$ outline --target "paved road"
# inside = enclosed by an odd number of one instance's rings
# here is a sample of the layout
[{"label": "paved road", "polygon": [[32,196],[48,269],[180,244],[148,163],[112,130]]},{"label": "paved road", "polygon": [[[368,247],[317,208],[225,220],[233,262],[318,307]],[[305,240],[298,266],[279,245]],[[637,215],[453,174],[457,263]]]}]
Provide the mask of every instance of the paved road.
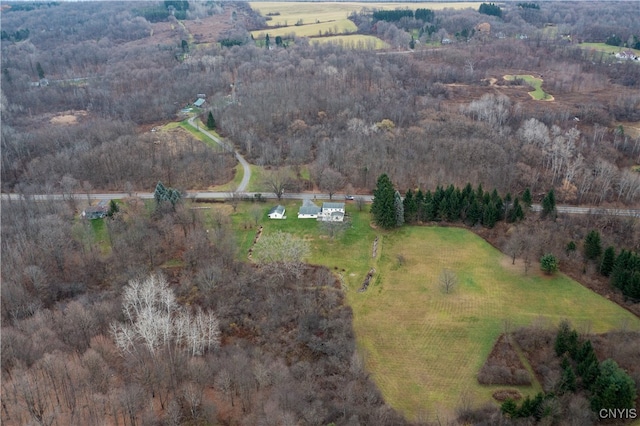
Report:
[{"label": "paved road", "polygon": [[194,122],[197,116],[195,116],[188,119],[188,124],[208,137],[213,141],[222,147],[230,151],[234,152],[235,156],[243,168],[243,177],[241,182],[236,190],[238,192],[242,192],[246,191],[251,175],[251,170],[249,164],[239,152],[231,145],[225,142],[218,137],[212,134],[206,130],[197,126]]},{"label": "paved road", "polygon": [[[563,205],[559,205],[557,208],[558,213],[571,214],[581,214],[606,215],[634,217],[640,218],[640,209],[584,207]],[[188,192],[185,198],[202,200],[213,199],[219,199],[223,200],[232,198],[235,195],[228,192],[212,192],[204,191],[202,192]],[[282,199],[289,199],[326,201],[330,200],[329,194],[325,193],[284,193]],[[98,193],[90,195],[92,200],[106,200],[127,198],[130,195],[126,193]],[[262,193],[237,191],[244,197],[253,199],[258,193],[262,198],[273,200],[277,198],[274,193],[270,193],[266,192]],[[61,194],[39,194],[31,196],[36,200],[63,200],[68,198]],[[18,199],[22,197],[17,194],[8,194],[2,193],[1,200]],[[153,193],[134,193],[135,196],[145,199],[151,199],[154,197]],[[355,195],[356,198],[362,198],[365,202],[370,203],[373,199],[373,195]],[[345,200],[345,194],[333,194],[333,201],[338,202]],[[86,193],[77,193],[72,195],[74,199],[82,200],[87,198]],[[532,207],[533,212],[540,212],[542,207],[536,203]]]}]

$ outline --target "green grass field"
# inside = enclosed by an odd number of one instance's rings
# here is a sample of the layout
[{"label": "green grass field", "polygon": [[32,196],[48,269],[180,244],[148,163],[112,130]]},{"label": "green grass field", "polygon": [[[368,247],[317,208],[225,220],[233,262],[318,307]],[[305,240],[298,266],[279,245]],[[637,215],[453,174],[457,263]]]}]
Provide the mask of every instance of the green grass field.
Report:
[{"label": "green grass field", "polygon": [[[346,19],[351,12],[360,11],[364,8],[371,8],[373,4],[364,2],[342,2],[338,3],[332,2],[249,2],[251,8],[258,11],[265,17],[270,13],[279,13],[279,15],[271,16],[271,20],[266,23],[270,26],[292,26],[301,19],[304,24]],[[434,10],[440,10],[446,8],[462,9],[467,8],[477,10],[482,2],[451,2],[397,3],[387,2],[389,3],[376,3],[374,8],[382,10],[389,10],[409,8],[413,9],[422,8],[428,8]]]},{"label": "green grass field", "polygon": [[333,43],[346,47],[344,48],[363,50],[375,50],[389,48],[389,44],[374,36],[355,34],[353,35],[343,35],[319,38],[315,38],[310,41],[313,43]]},{"label": "green grass field", "polygon": [[317,23],[309,23],[309,25],[289,26],[264,30],[251,31],[252,36],[257,39],[264,39],[267,33],[272,41],[277,36],[285,37],[293,32],[296,37],[317,37],[331,34],[335,35],[353,33],[357,31],[356,25],[351,21],[347,19],[340,19],[340,20]]},{"label": "green grass field", "polygon": [[[268,220],[265,213],[277,202],[258,204],[262,210],[261,223],[266,234],[280,230],[292,233],[309,241],[311,249],[310,263],[324,265],[338,274],[346,285],[348,301],[354,312],[354,326],[358,346],[368,368],[387,401],[411,419],[451,419],[462,395],[478,405],[492,400],[491,395],[500,386],[482,386],[477,383],[476,376],[498,336],[503,332],[505,321],[514,326],[538,324],[553,327],[566,317],[578,329],[599,333],[626,325],[630,328],[640,330],[640,319],[618,306],[563,275],[544,276],[534,266],[526,276],[520,265],[512,266],[509,258],[470,231],[457,228],[435,227],[407,227],[391,232],[375,230],[370,225],[370,214],[357,211],[353,203],[346,206],[352,220],[351,227],[340,237],[332,241],[322,233],[316,221],[297,219],[297,211],[302,202],[290,200],[283,202],[287,209],[287,220]],[[254,204],[246,203],[239,206],[237,213],[231,215],[237,234],[241,257],[245,259],[257,229],[241,229],[252,222],[248,212]],[[445,267],[456,272],[459,283],[452,294],[443,294],[437,279]],[[366,293],[357,293],[366,274],[373,266],[377,272]],[[534,394],[540,390],[540,384],[519,388],[523,394]],[[377,234],[380,238],[377,258],[372,258],[372,244]],[[398,260],[398,254],[405,258],[401,265]]]},{"label": "green grass field", "polygon": [[[491,393],[498,387],[478,385],[476,376],[507,320],[517,327],[543,321],[553,326],[566,317],[579,329],[589,329],[594,332],[603,332],[627,323],[634,329],[640,329],[640,320],[632,314],[561,274],[551,277],[543,276],[535,270],[526,277],[519,268],[513,268],[507,258],[481,238],[464,229],[432,227],[406,227],[385,237],[382,256],[378,270],[381,278],[378,284],[364,293],[354,293],[355,287],[349,287],[348,300],[354,311],[354,324],[359,347],[364,351],[368,367],[387,401],[414,420],[427,412],[452,417],[454,408],[460,403],[460,395],[464,394],[477,404],[491,400]],[[458,276],[459,284],[452,294],[443,294],[437,279],[444,268],[452,269]],[[538,387],[520,388],[526,394],[538,392]],[[401,267],[397,260],[399,253],[406,259]]]},{"label": "green grass field", "polygon": [[640,55],[640,50],[637,49],[625,48],[615,46],[611,46],[604,43],[580,43],[579,46],[584,49],[590,49],[598,51],[602,51],[607,53],[611,53],[613,54],[628,50],[633,51],[636,55]]},{"label": "green grass field", "polygon": [[[264,16],[271,18],[266,24],[270,27],[280,27],[267,30],[257,30],[252,32],[253,37],[260,40],[268,33],[271,40],[278,36],[287,36],[294,33],[296,37],[314,37],[314,42],[325,43],[336,43],[347,48],[360,49],[381,49],[388,48],[388,44],[376,37],[361,35],[345,35],[358,30],[353,22],[347,19],[352,12],[372,7],[370,3],[356,2],[249,2],[250,6]],[[446,8],[462,9],[467,8],[478,10],[481,2],[449,2],[397,3],[375,3],[375,8],[380,10],[409,9],[427,8],[433,10],[440,10]],[[334,35],[329,37],[318,37],[332,34]]]},{"label": "green grass field", "polygon": [[529,94],[533,99],[538,100],[551,101],[555,100],[553,96],[543,91],[541,87],[543,82],[542,78],[537,78],[531,75],[506,75],[503,77],[507,80],[514,80],[515,78],[519,78],[523,80],[528,84],[533,87],[534,90],[529,92]]}]

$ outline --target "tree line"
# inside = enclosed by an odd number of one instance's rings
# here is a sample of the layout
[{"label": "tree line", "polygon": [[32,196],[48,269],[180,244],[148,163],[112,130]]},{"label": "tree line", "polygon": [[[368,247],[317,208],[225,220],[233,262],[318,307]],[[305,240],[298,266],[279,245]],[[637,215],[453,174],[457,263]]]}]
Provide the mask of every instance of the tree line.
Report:
[{"label": "tree line", "polygon": [[[522,204],[519,197],[512,198],[510,194],[501,197],[496,190],[485,192],[481,184],[474,190],[469,182],[463,189],[450,185],[446,188],[438,185],[433,193],[428,189],[425,193],[420,189],[414,192],[411,188],[406,192],[403,199],[394,188],[388,176],[384,173],[378,179],[371,211],[375,221],[380,227],[387,228],[397,227],[405,223],[410,224],[437,221],[462,222],[469,226],[481,225],[487,228],[493,228],[498,221],[516,222],[524,219],[526,210],[531,206],[531,194],[528,188],[524,191]],[[555,202],[547,208],[555,210]]]},{"label": "tree line", "polygon": [[600,363],[590,339],[580,339],[578,334],[567,321],[562,321],[559,326],[553,345],[556,356],[562,359],[560,364],[561,370],[560,376],[551,392],[537,394],[534,398],[527,397],[519,404],[510,398],[501,405],[501,412],[506,416],[513,419],[520,418],[532,418],[539,421],[546,417],[553,417],[554,413],[551,408],[553,401],[559,399],[565,394],[583,391],[588,393],[591,411],[598,413],[603,409],[631,409],[635,407],[636,385],[633,379],[612,359],[606,359]]}]

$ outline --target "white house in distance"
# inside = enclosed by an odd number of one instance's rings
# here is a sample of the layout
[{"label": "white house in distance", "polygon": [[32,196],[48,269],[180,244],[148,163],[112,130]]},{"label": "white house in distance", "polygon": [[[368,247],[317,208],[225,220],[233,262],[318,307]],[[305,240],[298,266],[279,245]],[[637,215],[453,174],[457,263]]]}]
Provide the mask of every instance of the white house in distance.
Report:
[{"label": "white house in distance", "polygon": [[305,219],[309,218],[313,219],[317,219],[320,212],[322,209],[310,200],[304,200],[302,205],[299,210],[298,215],[298,219]]},{"label": "white house in distance", "polygon": [[321,211],[318,213],[317,220],[324,221],[331,221],[340,222],[344,221],[345,209],[345,203],[328,202],[324,202]]},{"label": "white house in distance", "polygon": [[278,206],[274,207],[269,211],[268,216],[271,219],[286,219],[285,212],[285,207],[281,205],[276,205]]}]

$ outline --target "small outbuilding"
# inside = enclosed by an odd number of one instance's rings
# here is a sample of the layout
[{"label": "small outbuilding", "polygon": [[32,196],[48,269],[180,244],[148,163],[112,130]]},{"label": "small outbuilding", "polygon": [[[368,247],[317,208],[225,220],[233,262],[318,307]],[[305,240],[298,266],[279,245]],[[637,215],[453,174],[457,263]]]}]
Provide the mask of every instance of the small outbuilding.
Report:
[{"label": "small outbuilding", "polygon": [[193,105],[196,107],[200,108],[205,103],[205,99],[202,98],[198,98],[194,103]]},{"label": "small outbuilding", "polygon": [[304,200],[302,205],[299,210],[298,215],[298,219],[307,219],[305,218],[317,219],[318,215],[322,209],[310,200]]},{"label": "small outbuilding", "polygon": [[281,205],[277,205],[279,206],[274,207],[269,211],[268,216],[271,219],[286,219],[285,212],[285,207]]}]

